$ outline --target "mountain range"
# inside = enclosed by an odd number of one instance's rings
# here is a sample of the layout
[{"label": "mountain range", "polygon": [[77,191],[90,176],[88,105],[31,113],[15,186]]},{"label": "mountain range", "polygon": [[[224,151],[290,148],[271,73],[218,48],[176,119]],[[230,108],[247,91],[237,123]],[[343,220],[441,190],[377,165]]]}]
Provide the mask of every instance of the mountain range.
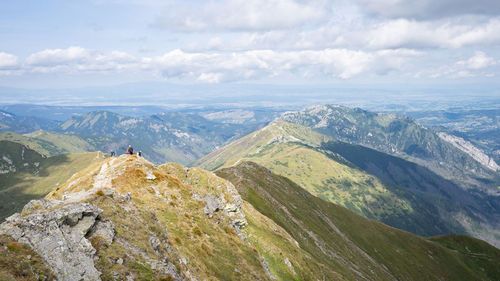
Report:
[{"label": "mountain range", "polygon": [[487,109],[463,109],[431,110],[422,110],[403,112],[399,113],[415,118],[421,124],[463,139],[484,151],[498,163],[500,163],[500,145],[497,140],[500,139],[500,128],[498,125],[500,122],[500,110],[495,108],[495,104],[490,104]]},{"label": "mountain range", "polygon": [[38,117],[28,116],[19,116],[12,113],[0,110],[0,132],[7,131],[12,131],[23,134],[26,133],[30,133],[39,130],[53,130],[57,128],[58,122],[53,120],[46,119]]},{"label": "mountain range", "polygon": [[[106,111],[92,111],[62,120],[44,120],[2,111],[0,142],[0,221],[5,220],[0,226],[0,280],[187,280],[496,280],[499,275],[500,246],[500,177],[497,163],[489,150],[439,127],[426,128],[411,118],[331,105],[321,105],[285,113],[272,122],[279,112],[241,109],[204,109],[129,116]],[[123,152],[129,143],[143,152],[144,158],[130,155],[111,157],[109,151]],[[191,168],[175,163],[157,164],[175,160]],[[140,110],[159,110],[153,107]]]},{"label": "mountain range", "polygon": [[[107,111],[95,111],[80,115],[75,115],[63,122],[54,120],[49,122],[33,117],[21,117],[3,111],[4,118],[0,119],[0,132],[5,131],[0,139],[20,141],[25,144],[37,143],[52,155],[62,152],[64,153],[82,151],[98,151],[124,153],[128,145],[132,145],[137,151],[141,150],[144,156],[156,163],[163,163],[167,161],[174,161],[184,164],[189,164],[202,156],[227,143],[260,127],[277,114],[273,111],[245,110],[236,111],[230,110],[214,111],[206,110],[198,113],[167,112],[141,117],[134,117],[126,116]],[[13,133],[25,134],[26,138],[11,135]],[[37,132],[45,129],[49,132]],[[39,120],[35,124],[33,120]],[[71,148],[67,147],[76,144]]]},{"label": "mountain range", "polygon": [[[442,139],[438,134],[419,125],[411,119],[388,114],[379,114],[336,106],[315,106],[299,112],[285,113],[281,118],[295,123],[277,121],[262,129],[246,136],[201,158],[195,164],[210,170],[236,165],[243,160],[256,162],[278,174],[289,178],[313,194],[328,201],[344,206],[362,215],[414,233],[426,236],[453,233],[461,233],[476,236],[498,246],[500,239],[500,208],[498,172],[480,163],[470,155]],[[389,152],[385,147],[393,147]]]},{"label": "mountain range", "polygon": [[300,111],[289,112],[282,115],[282,120],[310,127],[316,131],[341,141],[362,145],[393,155],[405,158],[430,168],[446,178],[457,179],[464,183],[473,185],[477,188],[481,188],[484,184],[490,182],[495,185],[498,179],[497,167],[493,168],[478,161],[471,155],[452,144],[448,139],[440,137],[437,133],[424,127],[408,117],[391,114],[383,114],[366,111],[358,108],[353,108],[331,105],[320,105],[306,108]]}]

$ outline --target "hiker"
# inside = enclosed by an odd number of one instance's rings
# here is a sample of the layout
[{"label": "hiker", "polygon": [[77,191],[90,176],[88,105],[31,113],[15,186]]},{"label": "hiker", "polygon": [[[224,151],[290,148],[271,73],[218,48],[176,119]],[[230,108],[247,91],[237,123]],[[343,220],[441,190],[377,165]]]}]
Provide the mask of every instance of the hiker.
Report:
[{"label": "hiker", "polygon": [[137,152],[137,156],[142,157],[142,151],[138,151],[140,152]]},{"label": "hiker", "polygon": [[130,145],[129,145],[126,151],[126,154],[133,155],[134,154],[133,151],[133,147]]},{"label": "hiker", "polygon": [[115,152],[113,151],[110,152],[111,157],[115,156]]}]

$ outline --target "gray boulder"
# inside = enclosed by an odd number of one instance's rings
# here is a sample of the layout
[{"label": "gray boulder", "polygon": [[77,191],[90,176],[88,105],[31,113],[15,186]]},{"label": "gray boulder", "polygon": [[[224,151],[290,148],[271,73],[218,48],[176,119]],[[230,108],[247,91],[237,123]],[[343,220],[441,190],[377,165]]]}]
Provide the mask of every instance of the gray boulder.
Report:
[{"label": "gray boulder", "polygon": [[6,234],[18,241],[30,245],[33,250],[39,254],[50,267],[59,280],[67,281],[82,280],[100,280],[100,273],[94,266],[95,250],[86,238],[91,230],[104,236],[106,240],[113,240],[109,230],[112,226],[108,222],[96,227],[98,215],[103,211],[90,203],[77,203],[64,205],[61,201],[46,199],[32,201],[26,205],[21,214],[17,213],[7,219],[0,226],[0,234]]}]

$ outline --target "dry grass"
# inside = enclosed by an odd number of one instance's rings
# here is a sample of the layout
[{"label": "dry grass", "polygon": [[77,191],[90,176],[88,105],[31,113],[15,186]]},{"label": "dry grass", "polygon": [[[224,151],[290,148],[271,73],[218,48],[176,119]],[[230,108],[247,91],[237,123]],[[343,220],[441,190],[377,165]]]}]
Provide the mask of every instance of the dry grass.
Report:
[{"label": "dry grass", "polygon": [[15,241],[11,238],[5,235],[0,235],[0,280],[5,281],[14,281],[57,280],[53,274],[46,266],[43,262],[40,256],[39,256],[26,245]]}]

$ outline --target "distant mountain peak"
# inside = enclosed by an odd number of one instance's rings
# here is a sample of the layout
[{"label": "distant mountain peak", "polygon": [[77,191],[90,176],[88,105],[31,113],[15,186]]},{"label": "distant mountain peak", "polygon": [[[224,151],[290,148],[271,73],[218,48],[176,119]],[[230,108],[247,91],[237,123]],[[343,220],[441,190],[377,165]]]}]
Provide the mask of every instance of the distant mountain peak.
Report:
[{"label": "distant mountain peak", "polygon": [[[317,105],[293,112],[282,113],[281,119],[285,121],[298,124],[312,128],[323,134],[342,141],[361,145],[400,157],[408,157],[419,163],[438,171],[444,176],[448,178],[462,177],[466,181],[474,182],[478,187],[482,185],[475,177],[492,178],[491,170],[488,166],[484,166],[484,161],[480,161],[462,149],[438,136],[435,132],[424,127],[410,117],[367,111],[362,109],[331,105]],[[474,171],[474,175],[469,171]]]}]

